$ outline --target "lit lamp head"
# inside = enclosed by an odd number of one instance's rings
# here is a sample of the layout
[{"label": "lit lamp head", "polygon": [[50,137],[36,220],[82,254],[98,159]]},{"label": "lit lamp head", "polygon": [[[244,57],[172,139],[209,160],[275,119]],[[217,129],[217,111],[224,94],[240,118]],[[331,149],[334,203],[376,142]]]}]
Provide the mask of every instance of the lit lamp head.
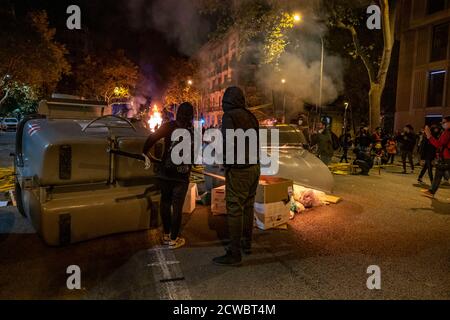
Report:
[{"label": "lit lamp head", "polygon": [[282,84],[285,84],[286,82],[285,78],[284,80],[283,78],[281,81]]},{"label": "lit lamp head", "polygon": [[302,20],[302,16],[300,14],[296,13],[297,14],[294,14],[293,18],[295,23],[300,23]]},{"label": "lit lamp head", "polygon": [[187,83],[189,86],[192,86],[193,82],[192,80],[188,80]]}]

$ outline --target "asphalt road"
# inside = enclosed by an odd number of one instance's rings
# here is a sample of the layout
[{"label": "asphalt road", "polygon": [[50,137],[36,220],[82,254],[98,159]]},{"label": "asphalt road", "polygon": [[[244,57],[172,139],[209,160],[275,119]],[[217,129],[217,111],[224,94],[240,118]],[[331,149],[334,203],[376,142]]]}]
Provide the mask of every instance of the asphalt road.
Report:
[{"label": "asphalt road", "polygon": [[[218,267],[211,263],[212,258],[223,253],[222,240],[226,238],[225,217],[212,217],[207,207],[200,207],[192,215],[185,215],[183,223],[187,246],[175,251],[164,250],[159,247],[157,230],[117,235],[60,248],[52,248],[44,245],[27,221],[12,208],[0,209],[0,299],[60,299],[274,299],[450,299],[450,189],[442,189],[435,201],[420,196],[420,187],[414,185],[416,175],[400,175],[401,168],[393,168],[368,177],[352,176],[336,176],[336,193],[345,200],[336,205],[316,208],[296,217],[285,231],[256,231],[254,238],[254,254],[245,258],[243,267],[237,268]],[[69,291],[66,286],[68,265],[79,265],[82,273],[82,290]],[[381,290],[370,290],[366,288],[367,269],[372,264],[381,268]],[[4,159],[6,147],[0,151]]]}]

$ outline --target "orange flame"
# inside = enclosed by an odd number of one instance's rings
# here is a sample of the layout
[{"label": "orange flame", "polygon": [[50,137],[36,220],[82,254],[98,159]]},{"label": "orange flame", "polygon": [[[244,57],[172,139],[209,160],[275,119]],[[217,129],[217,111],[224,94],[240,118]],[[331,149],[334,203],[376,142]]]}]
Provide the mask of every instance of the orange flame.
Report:
[{"label": "orange flame", "polygon": [[148,121],[148,124],[151,131],[154,132],[157,128],[161,126],[162,122],[162,115],[158,108],[156,104],[155,104],[150,115],[150,117]]}]

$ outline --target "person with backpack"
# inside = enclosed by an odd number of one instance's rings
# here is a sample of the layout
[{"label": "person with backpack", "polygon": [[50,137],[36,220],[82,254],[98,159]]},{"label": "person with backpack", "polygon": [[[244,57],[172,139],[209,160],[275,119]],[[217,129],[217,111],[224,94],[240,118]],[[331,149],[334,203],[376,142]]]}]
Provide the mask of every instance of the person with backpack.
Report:
[{"label": "person with backpack", "polygon": [[428,197],[433,198],[437,192],[440,186],[442,180],[446,174],[446,172],[450,170],[450,116],[448,116],[443,119],[442,123],[442,127],[444,130],[439,139],[434,137],[430,127],[426,126],[425,129],[425,133],[427,138],[432,145],[438,149],[439,158],[436,166],[436,170],[434,179],[431,188],[423,191],[424,196]]},{"label": "person with backpack", "polygon": [[[181,141],[172,141],[172,133],[178,129],[185,129],[189,131],[191,135],[191,142],[193,139],[193,130],[194,108],[190,103],[186,102],[179,105],[176,115],[176,120],[169,121],[161,125],[161,127],[148,137],[144,145],[143,154],[146,160],[146,168],[150,168],[150,160],[148,156],[148,152],[159,140],[164,139],[164,149],[161,161],[156,167],[156,173],[161,191],[160,211],[164,232],[162,239],[163,245],[167,245],[170,249],[175,249],[185,245],[185,239],[179,236],[181,227],[182,217],[182,210],[189,185],[192,163],[181,164],[177,165],[173,163],[171,155],[173,147]],[[193,154],[193,150],[191,150],[191,155]]]}]

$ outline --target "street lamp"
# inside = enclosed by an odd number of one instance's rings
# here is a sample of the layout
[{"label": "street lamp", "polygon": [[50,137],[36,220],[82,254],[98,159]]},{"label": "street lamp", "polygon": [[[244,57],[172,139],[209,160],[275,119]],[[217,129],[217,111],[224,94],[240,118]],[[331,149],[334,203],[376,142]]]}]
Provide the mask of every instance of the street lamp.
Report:
[{"label": "street lamp", "polygon": [[294,17],[294,22],[301,22],[302,18],[303,17],[299,14],[294,14],[293,19]]},{"label": "street lamp", "polygon": [[286,89],[285,85],[286,83],[286,79],[283,78],[281,81],[281,82],[283,86],[283,124],[287,123],[286,122]]},{"label": "street lamp", "polygon": [[343,127],[344,125],[343,129],[344,137],[347,133],[347,112],[349,105],[348,101],[347,103],[346,101],[344,104],[345,109],[344,114],[344,122]]},{"label": "street lamp", "polygon": [[[199,120],[199,102],[197,98],[195,102],[196,108],[196,120]],[[193,83],[194,82],[190,79],[188,79],[187,82],[187,84],[189,88],[192,87]]]}]

